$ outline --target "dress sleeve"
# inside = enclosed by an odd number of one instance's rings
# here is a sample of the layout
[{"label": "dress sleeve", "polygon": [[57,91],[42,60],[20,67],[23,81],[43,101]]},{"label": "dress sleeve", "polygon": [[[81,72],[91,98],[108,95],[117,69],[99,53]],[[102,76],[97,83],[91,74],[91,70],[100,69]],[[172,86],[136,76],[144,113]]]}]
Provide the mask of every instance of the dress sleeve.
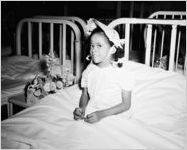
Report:
[{"label": "dress sleeve", "polygon": [[119,79],[120,79],[119,82],[120,85],[122,89],[129,91],[132,91],[135,86],[135,77],[134,73],[130,72],[126,70],[122,70],[124,71],[121,71]]},{"label": "dress sleeve", "polygon": [[82,88],[87,87],[88,83],[88,76],[87,69],[85,69],[82,74],[81,82],[81,86]]},{"label": "dress sleeve", "polygon": [[81,87],[83,88],[88,86],[88,76],[91,70],[93,70],[93,65],[94,64],[90,63],[83,72],[82,74],[81,83]]}]

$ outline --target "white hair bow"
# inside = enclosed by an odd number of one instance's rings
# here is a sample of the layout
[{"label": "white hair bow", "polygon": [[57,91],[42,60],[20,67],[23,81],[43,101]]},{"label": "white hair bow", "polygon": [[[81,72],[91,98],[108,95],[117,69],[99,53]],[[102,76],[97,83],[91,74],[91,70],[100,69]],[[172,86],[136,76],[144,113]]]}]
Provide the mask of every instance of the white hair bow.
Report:
[{"label": "white hair bow", "polygon": [[113,30],[115,29],[109,27],[104,24],[93,18],[90,18],[87,22],[86,31],[87,29],[87,34],[90,35],[93,30],[98,27],[100,27],[106,35],[111,42],[113,42],[114,46],[118,48],[123,48],[123,46],[125,43],[125,39],[120,39],[119,35],[116,30]]}]

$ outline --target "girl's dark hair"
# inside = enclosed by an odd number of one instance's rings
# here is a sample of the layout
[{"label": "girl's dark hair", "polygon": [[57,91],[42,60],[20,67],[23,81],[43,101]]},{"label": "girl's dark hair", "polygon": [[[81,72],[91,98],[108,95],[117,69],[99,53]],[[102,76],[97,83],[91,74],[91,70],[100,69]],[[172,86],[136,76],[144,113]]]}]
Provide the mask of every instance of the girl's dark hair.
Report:
[{"label": "girl's dark hair", "polygon": [[[92,36],[96,33],[103,33],[107,39],[111,47],[115,44],[111,41],[109,39],[101,28],[97,27],[97,28],[93,30],[88,40],[90,45],[90,40]],[[118,61],[118,59],[124,57],[124,50],[120,48],[117,48],[116,46],[116,51],[113,55],[112,58],[113,56],[114,61]],[[122,67],[122,64],[120,63],[118,63],[118,67]]]}]

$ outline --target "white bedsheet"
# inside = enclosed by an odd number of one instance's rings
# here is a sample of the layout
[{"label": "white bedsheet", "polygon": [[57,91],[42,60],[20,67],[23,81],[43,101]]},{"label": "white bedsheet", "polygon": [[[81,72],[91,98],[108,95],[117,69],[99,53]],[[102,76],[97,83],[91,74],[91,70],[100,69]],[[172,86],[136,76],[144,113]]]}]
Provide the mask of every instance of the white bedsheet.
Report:
[{"label": "white bedsheet", "polygon": [[128,148],[139,149],[151,148],[156,149],[172,148],[181,149],[185,147],[185,136],[186,100],[186,80],[183,76],[158,69],[151,69],[140,64],[128,62],[123,66],[137,73],[136,79],[137,83],[132,98],[132,106],[129,112],[113,116],[106,118],[95,124],[89,124],[82,121],[74,121],[72,112],[78,103],[81,92],[77,85],[68,88],[56,94],[47,96],[37,104],[19,113],[13,117],[2,122],[2,134],[2,148],[19,148],[66,149],[115,149],[119,148],[128,149]]},{"label": "white bedsheet", "polygon": [[1,64],[1,98],[2,102],[4,100],[6,101],[8,97],[23,92],[25,85],[29,79],[30,80],[33,79],[35,76],[39,71],[39,64],[38,66],[39,61],[35,59],[30,58],[26,56],[12,56],[10,57],[2,57]]}]

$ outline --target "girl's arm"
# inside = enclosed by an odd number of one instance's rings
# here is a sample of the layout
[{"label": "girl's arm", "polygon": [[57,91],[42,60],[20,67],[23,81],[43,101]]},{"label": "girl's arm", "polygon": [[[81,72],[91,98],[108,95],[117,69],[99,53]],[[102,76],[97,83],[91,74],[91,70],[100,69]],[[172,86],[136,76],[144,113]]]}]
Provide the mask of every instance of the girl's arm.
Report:
[{"label": "girl's arm", "polygon": [[88,92],[87,88],[83,88],[81,97],[80,98],[79,104],[79,108],[75,108],[74,113],[73,111],[74,117],[75,120],[83,119],[85,114],[85,110],[89,100]]},{"label": "girl's arm", "polygon": [[79,104],[79,108],[83,109],[85,111],[87,105],[89,100],[88,90],[85,86],[85,88],[83,88],[81,97],[80,98]]},{"label": "girl's arm", "polygon": [[126,111],[129,110],[130,106],[131,108],[131,91],[128,91],[122,90],[122,101],[121,103],[110,108],[99,111],[94,112],[90,114],[88,114],[85,120],[86,122],[93,123],[98,121],[105,117],[118,114]]}]

